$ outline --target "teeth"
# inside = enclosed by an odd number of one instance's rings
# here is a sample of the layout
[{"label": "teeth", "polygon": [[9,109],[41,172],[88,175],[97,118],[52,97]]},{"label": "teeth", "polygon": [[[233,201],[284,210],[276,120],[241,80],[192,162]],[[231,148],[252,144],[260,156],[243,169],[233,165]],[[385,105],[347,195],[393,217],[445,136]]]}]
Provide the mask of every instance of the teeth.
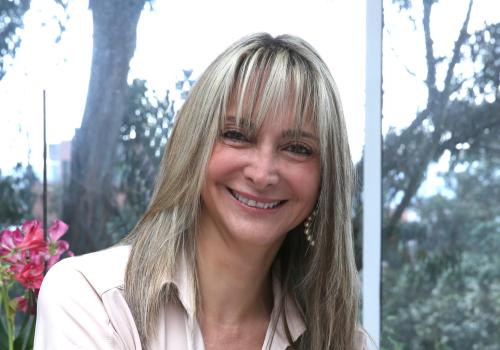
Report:
[{"label": "teeth", "polygon": [[277,207],[279,205],[280,201],[264,203],[265,202],[260,202],[246,198],[235,192],[232,192],[233,196],[239,201],[243,203],[248,206],[263,209],[268,209]]}]

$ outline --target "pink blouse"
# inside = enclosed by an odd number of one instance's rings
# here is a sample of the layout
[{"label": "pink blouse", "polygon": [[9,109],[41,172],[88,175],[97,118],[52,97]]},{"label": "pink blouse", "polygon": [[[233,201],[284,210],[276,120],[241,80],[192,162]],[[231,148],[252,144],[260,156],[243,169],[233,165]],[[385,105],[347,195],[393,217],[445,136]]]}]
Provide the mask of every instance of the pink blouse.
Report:
[{"label": "pink blouse", "polygon": [[[137,350],[142,349],[136,327],[130,310],[123,296],[124,274],[130,250],[130,246],[118,246],[94,253],[62,260],[51,269],[43,281],[38,300],[37,319],[34,350],[102,349],[107,350],[118,349]],[[178,288],[179,303],[170,303],[165,306],[165,311],[159,317],[156,335],[145,349],[188,350],[205,350],[202,334],[194,314],[193,291],[188,282],[187,268],[181,263],[173,284]],[[277,308],[271,313],[271,321],[278,317],[277,328],[273,335],[271,327],[268,328],[262,349],[267,349],[268,342],[271,350],[286,350],[289,345]],[[304,331],[305,327],[294,302],[287,297],[287,322],[294,342]],[[277,279],[273,283],[273,290],[276,306],[281,293]]]}]

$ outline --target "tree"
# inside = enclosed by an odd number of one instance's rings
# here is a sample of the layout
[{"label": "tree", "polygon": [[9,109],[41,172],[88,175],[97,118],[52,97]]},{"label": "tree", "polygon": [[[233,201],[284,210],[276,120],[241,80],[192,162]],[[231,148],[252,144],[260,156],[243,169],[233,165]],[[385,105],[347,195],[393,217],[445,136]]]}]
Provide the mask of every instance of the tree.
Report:
[{"label": "tree", "polygon": [[175,115],[174,102],[170,100],[168,90],[165,97],[159,97],[149,90],[145,81],[136,79],[129,88],[127,100],[127,108],[121,128],[115,164],[113,170],[113,196],[116,200],[116,204],[113,208],[112,215],[107,224],[108,235],[113,242],[117,241],[133,228],[145,211],[149,202],[154,186],[155,179],[163,152],[172,129]]},{"label": "tree", "polygon": [[384,288],[383,346],[389,350],[399,343],[402,349],[498,349],[500,321],[498,317],[500,310],[500,254],[500,226],[498,222],[500,186],[500,157],[497,148],[500,144],[497,138],[492,137],[479,148],[462,150],[455,161],[452,170],[445,175],[448,189],[453,195],[445,196],[439,194],[426,198],[417,198],[412,208],[419,217],[420,221],[398,224],[398,234],[404,237],[400,240],[397,248],[398,254],[392,254],[390,263],[386,265],[384,272],[384,282],[391,287]]},{"label": "tree", "polygon": [[81,127],[76,133],[73,143],[71,166],[71,178],[69,187],[65,192],[63,218],[69,225],[68,239],[75,252],[81,253],[102,248],[111,243],[106,234],[106,225],[114,205],[111,193],[112,173],[121,126],[125,115],[128,90],[127,79],[129,64],[135,50],[137,22],[146,0],[112,0],[104,1],[90,0],[89,4],[93,18],[93,51],[91,73],[86,104]]},{"label": "tree", "polygon": [[16,51],[20,44],[21,40],[19,33],[19,29],[23,27],[23,16],[30,6],[30,0],[2,0],[0,3],[0,80],[2,79],[6,71],[4,57],[8,55],[15,56]]},{"label": "tree", "polygon": [[[426,170],[431,162],[438,160],[444,151],[442,144],[444,137],[449,131],[446,127],[450,120],[448,108],[451,94],[460,89],[462,83],[454,74],[455,68],[462,58],[461,49],[467,42],[468,36],[467,32],[473,1],[469,1],[467,12],[451,53],[448,58],[435,57],[433,41],[431,34],[431,13],[436,0],[423,0],[423,8],[422,25],[425,44],[425,57],[427,69],[427,74],[425,81],[428,95],[427,104],[414,120],[411,125],[400,133],[393,132],[387,135],[384,141],[384,153],[383,170],[384,185],[388,190],[384,199],[386,203],[394,203],[394,209],[388,218],[384,230],[386,235],[391,236],[404,211],[410,204],[417,191],[425,178]],[[440,89],[436,75],[437,70],[443,68],[446,72],[443,85]],[[400,161],[406,158],[414,160],[408,167]],[[395,199],[398,193],[402,195],[400,200]]]},{"label": "tree", "polygon": [[[448,56],[436,57],[431,28],[432,10],[437,1],[424,0],[421,27],[425,49],[427,103],[408,127],[402,130],[391,129],[384,137],[382,170],[384,219],[383,239],[382,347],[388,349],[497,349],[499,341],[497,331],[500,326],[497,315],[499,311],[498,252],[500,245],[497,198],[499,160],[500,104],[499,80],[500,76],[500,23],[492,23],[474,33],[467,31],[473,4],[470,0],[459,32]],[[447,158],[450,171],[445,177],[449,196],[439,195],[427,197],[417,193],[426,178],[429,166]],[[403,13],[412,7],[412,1],[395,1]],[[472,67],[472,74],[466,76],[460,68],[465,66]],[[412,221],[404,220],[404,214],[411,212],[417,218]],[[439,79],[438,71],[444,72],[443,80]]]},{"label": "tree", "polygon": [[[480,142],[485,133],[494,132],[500,130],[500,121],[497,103],[487,103],[479,109],[476,105],[476,100],[480,95],[483,99],[486,94],[492,99],[498,101],[500,94],[499,87],[500,65],[498,54],[500,47],[500,23],[491,24],[476,33],[468,34],[467,29],[473,2],[470,0],[464,21],[448,59],[441,57],[434,57],[430,26],[431,10],[436,1],[424,0],[423,24],[426,52],[427,77],[425,82],[428,92],[427,106],[418,114],[410,126],[402,131],[390,130],[384,141],[384,156],[382,172],[384,191],[384,206],[391,209],[384,226],[384,234],[388,241],[395,241],[394,233],[403,213],[409,206],[425,178],[427,169],[431,163],[438,161],[445,152],[450,152],[452,160],[462,144]],[[456,69],[460,63],[476,67],[473,76],[467,79],[457,74]],[[438,88],[439,82],[436,77],[437,70],[442,68],[443,64],[446,72],[442,88]],[[458,99],[460,93],[467,97]]]},{"label": "tree", "polygon": [[[422,29],[425,45],[425,63],[427,67],[427,75],[424,82],[427,88],[428,98],[425,108],[418,112],[410,126],[403,130],[390,129],[384,138],[382,171],[383,187],[383,206],[387,209],[383,230],[384,239],[390,242],[397,242],[396,230],[402,216],[411,204],[418,190],[426,178],[427,170],[431,164],[437,162],[446,152],[450,152],[452,160],[462,144],[481,142],[485,133],[496,133],[500,128],[500,118],[496,117],[498,113],[498,106],[494,103],[486,103],[482,108],[488,110],[478,114],[476,100],[487,98],[496,102],[500,97],[499,83],[500,61],[497,56],[500,49],[500,23],[490,24],[475,33],[469,34],[467,30],[473,2],[469,2],[464,20],[452,50],[447,57],[435,57],[431,32],[431,12],[436,0],[423,0]],[[361,183],[356,194],[354,224],[354,231],[359,246],[362,227]],[[474,66],[474,74],[469,77],[464,77],[457,72],[460,65]],[[408,0],[394,0],[400,7],[402,11],[411,8],[412,3]],[[436,78],[437,70],[446,72],[443,82]],[[358,175],[362,174],[362,161],[356,165]],[[359,260],[358,267],[362,266]]]},{"label": "tree", "polygon": [[18,225],[21,220],[32,218],[32,211],[36,196],[33,192],[33,188],[39,183],[31,166],[24,167],[19,163],[15,168],[13,174],[5,176],[0,173],[0,226],[14,225]]},{"label": "tree", "polygon": [[[409,208],[418,190],[426,178],[427,170],[431,164],[437,162],[445,152],[456,153],[457,147],[472,140],[479,143],[484,130],[495,131],[500,128],[500,118],[495,118],[495,106],[489,105],[491,113],[477,114],[474,106],[477,96],[486,94],[493,99],[499,99],[499,78],[500,64],[497,57],[500,44],[500,24],[491,24],[476,33],[468,34],[468,27],[473,6],[473,0],[469,1],[462,25],[457,35],[452,50],[446,57],[436,57],[431,29],[432,8],[439,1],[433,0],[423,0],[423,12],[421,16],[421,25],[422,39],[425,44],[425,64],[427,68],[427,74],[424,81],[428,97],[426,105],[416,116],[410,126],[403,130],[390,129],[384,138],[382,171],[383,187],[383,206],[387,209],[383,227],[384,241],[397,243],[397,227],[404,212]],[[355,208],[354,226],[357,244],[359,249],[362,221],[361,194],[357,193],[358,204]],[[475,67],[473,77],[464,77],[458,73],[461,64]],[[400,8],[402,14],[412,8],[412,2],[408,0],[393,0]],[[442,80],[437,78],[437,71],[446,72]],[[357,166],[359,175],[362,168],[361,161]],[[416,24],[416,19],[408,14],[409,19]],[[363,265],[358,260],[358,268]]]}]

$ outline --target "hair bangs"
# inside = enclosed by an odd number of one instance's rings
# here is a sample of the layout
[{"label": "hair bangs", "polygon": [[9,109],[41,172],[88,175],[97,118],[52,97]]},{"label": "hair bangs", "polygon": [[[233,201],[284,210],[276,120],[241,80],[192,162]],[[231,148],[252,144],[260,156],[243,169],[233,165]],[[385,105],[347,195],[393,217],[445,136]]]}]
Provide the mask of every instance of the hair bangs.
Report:
[{"label": "hair bangs", "polygon": [[[306,63],[296,57],[287,48],[275,47],[261,47],[255,51],[242,56],[234,78],[227,103],[226,110],[222,117],[221,125],[225,125],[227,117],[235,118],[237,124],[251,124],[257,132],[266,120],[282,122],[279,118],[291,118],[293,122],[293,128],[299,131],[306,121],[311,121],[316,129],[317,121],[315,102],[316,98],[313,75]],[[229,111],[236,115],[228,115]],[[297,131],[297,136],[301,135]]]}]

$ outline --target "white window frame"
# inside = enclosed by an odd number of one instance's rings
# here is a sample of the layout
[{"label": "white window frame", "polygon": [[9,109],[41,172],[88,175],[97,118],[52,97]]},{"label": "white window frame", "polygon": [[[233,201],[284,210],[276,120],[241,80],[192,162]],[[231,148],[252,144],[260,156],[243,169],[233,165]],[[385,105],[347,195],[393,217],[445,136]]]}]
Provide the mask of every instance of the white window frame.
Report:
[{"label": "white window frame", "polygon": [[366,0],[366,68],[365,141],[363,164],[363,181],[364,185],[363,192],[363,266],[362,274],[363,278],[363,309],[362,322],[365,329],[373,339],[377,348],[380,348],[380,322],[381,258],[382,182],[381,176],[382,146],[381,121],[382,95],[382,0]]}]

